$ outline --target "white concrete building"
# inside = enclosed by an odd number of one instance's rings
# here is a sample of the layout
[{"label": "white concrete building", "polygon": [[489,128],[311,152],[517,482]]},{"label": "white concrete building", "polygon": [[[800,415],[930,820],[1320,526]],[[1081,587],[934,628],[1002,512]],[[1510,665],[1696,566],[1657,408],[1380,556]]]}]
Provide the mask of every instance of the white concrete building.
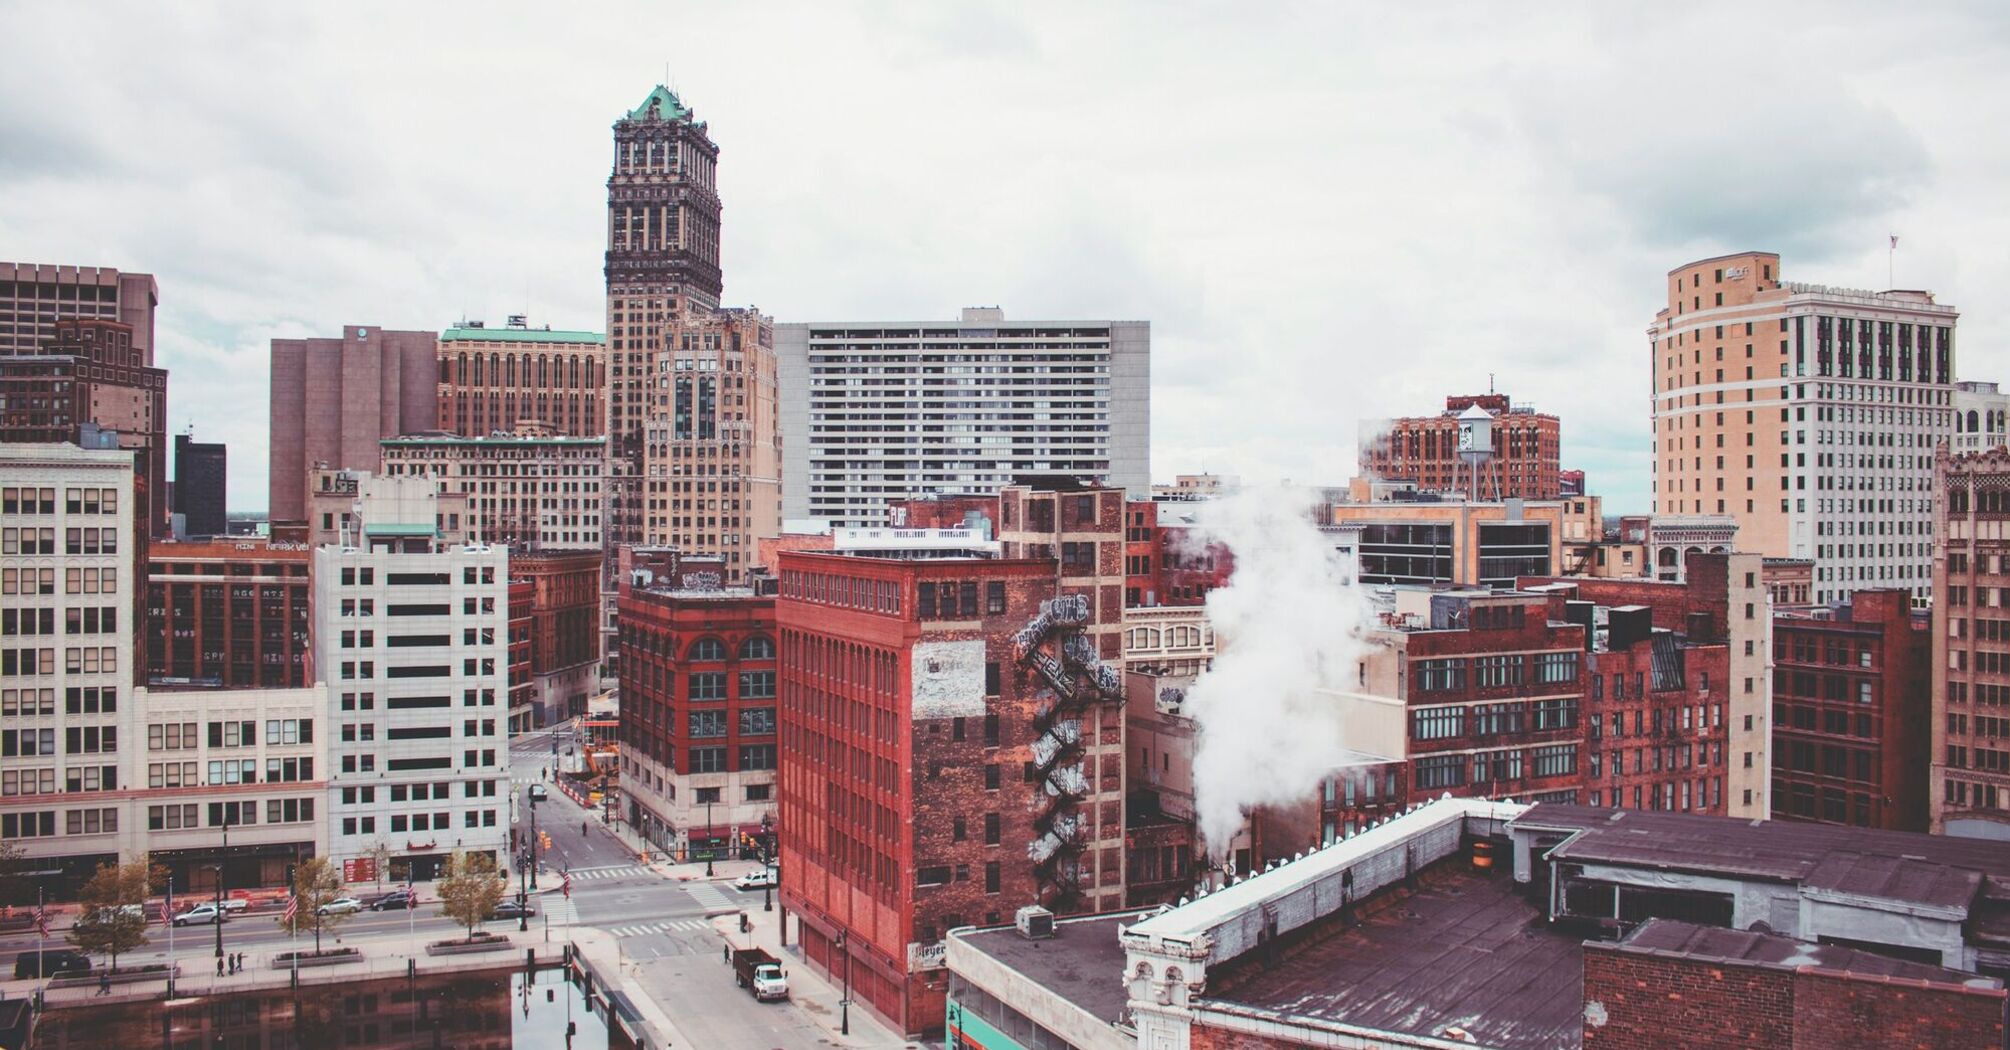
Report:
[{"label": "white concrete building", "polygon": [[508,863],[509,803],[508,745],[507,548],[497,545],[449,545],[438,539],[435,509],[424,500],[364,501],[357,503],[358,532],[348,544],[318,547],[314,567],[315,667],[327,686],[329,710],[328,838],[330,855],[339,861],[368,857],[381,845],[400,874],[409,863],[421,879],[434,876],[453,849],[490,853],[502,864]]},{"label": "white concrete building", "polygon": [[885,525],[888,500],[939,492],[995,493],[1022,475],[1056,474],[1096,480],[1146,496],[1149,485],[1149,321],[1007,321],[997,308],[970,308],[949,322],[796,323],[777,325],[783,464],[782,518],[824,518],[841,527]]},{"label": "white concrete building", "polygon": [[1998,382],[1961,381],[1956,383],[1953,394],[1954,426],[1951,449],[1956,454],[1978,452],[2010,444],[2010,395],[2000,391]]}]

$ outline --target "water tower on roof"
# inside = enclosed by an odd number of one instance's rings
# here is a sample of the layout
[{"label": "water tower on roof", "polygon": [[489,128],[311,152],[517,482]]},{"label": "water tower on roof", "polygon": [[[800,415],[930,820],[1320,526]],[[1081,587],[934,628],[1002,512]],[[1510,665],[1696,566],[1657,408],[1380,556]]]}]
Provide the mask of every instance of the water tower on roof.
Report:
[{"label": "water tower on roof", "polygon": [[[1480,479],[1493,450],[1492,426],[1494,418],[1491,413],[1477,404],[1469,406],[1457,416],[1457,447],[1459,456],[1466,466],[1470,480],[1469,499],[1477,503],[1481,497]],[[1498,498],[1498,483],[1495,484],[1495,497]]]}]

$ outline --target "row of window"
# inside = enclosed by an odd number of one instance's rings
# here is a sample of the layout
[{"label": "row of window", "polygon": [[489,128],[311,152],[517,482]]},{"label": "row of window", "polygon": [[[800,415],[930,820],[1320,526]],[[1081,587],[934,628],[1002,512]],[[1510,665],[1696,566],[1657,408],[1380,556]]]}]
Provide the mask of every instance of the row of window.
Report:
[{"label": "row of window", "polygon": [[[0,689],[0,716],[43,716],[55,714],[55,690],[51,688]],[[116,713],[118,706],[118,689],[111,686],[70,686],[65,689],[64,713],[71,715]]]},{"label": "row of window", "polygon": [[1472,679],[1479,689],[1525,685],[1527,674],[1532,672],[1534,683],[1548,685],[1572,684],[1578,680],[1581,653],[1574,651],[1528,654],[1492,655],[1470,658],[1458,657],[1418,660],[1416,666],[1416,686],[1420,692],[1460,691],[1467,687],[1469,665],[1473,672]]},{"label": "row of window", "polygon": [[[8,487],[0,488],[0,514],[17,515],[56,514],[55,488],[51,487]],[[71,488],[65,488],[64,505],[67,514],[117,514],[119,502],[119,490],[115,488]]]}]

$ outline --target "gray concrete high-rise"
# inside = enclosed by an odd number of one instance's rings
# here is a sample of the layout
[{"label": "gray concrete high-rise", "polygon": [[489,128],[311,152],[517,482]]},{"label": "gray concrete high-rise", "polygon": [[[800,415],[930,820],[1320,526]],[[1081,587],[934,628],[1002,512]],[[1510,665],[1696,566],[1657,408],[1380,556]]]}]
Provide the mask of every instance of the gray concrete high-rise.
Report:
[{"label": "gray concrete high-rise", "polygon": [[776,326],[783,452],[782,518],[821,519],[842,526],[882,525],[887,501],[933,493],[995,493],[1021,476],[1068,475],[1130,490],[1147,499],[1150,475],[1150,325],[1148,321],[1007,320],[998,308],[969,308],[956,321],[793,323]]}]

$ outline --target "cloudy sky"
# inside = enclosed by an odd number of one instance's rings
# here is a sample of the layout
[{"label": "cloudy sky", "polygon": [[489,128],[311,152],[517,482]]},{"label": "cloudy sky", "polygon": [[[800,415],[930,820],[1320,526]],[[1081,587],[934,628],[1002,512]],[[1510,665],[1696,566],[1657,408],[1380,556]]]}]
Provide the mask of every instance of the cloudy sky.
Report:
[{"label": "cloudy sky", "polygon": [[1649,497],[1647,327],[1671,267],[1747,247],[1781,251],[1787,279],[1883,288],[1887,233],[1899,233],[1898,285],[1929,288],[1963,309],[1962,377],[2001,379],[2009,286],[2010,16],[2001,5],[980,3],[97,5],[0,3],[0,259],[116,266],[158,275],[160,362],[171,369],[170,427],[231,444],[231,509],[264,507],[268,340],[337,333],[344,323],[425,329],[523,311],[555,327],[601,328],[605,190],[613,120],[667,76],[720,144],[726,298],[787,320],[951,318],[962,305],[1001,304],[1012,317],[1148,318],[1154,325],[1153,474],[1214,470],[1261,479],[1336,482],[1352,473],[1358,419],[1431,410],[1446,393],[1498,389],[1564,418],[1564,466],[1584,468],[1612,510],[1645,510]]}]

